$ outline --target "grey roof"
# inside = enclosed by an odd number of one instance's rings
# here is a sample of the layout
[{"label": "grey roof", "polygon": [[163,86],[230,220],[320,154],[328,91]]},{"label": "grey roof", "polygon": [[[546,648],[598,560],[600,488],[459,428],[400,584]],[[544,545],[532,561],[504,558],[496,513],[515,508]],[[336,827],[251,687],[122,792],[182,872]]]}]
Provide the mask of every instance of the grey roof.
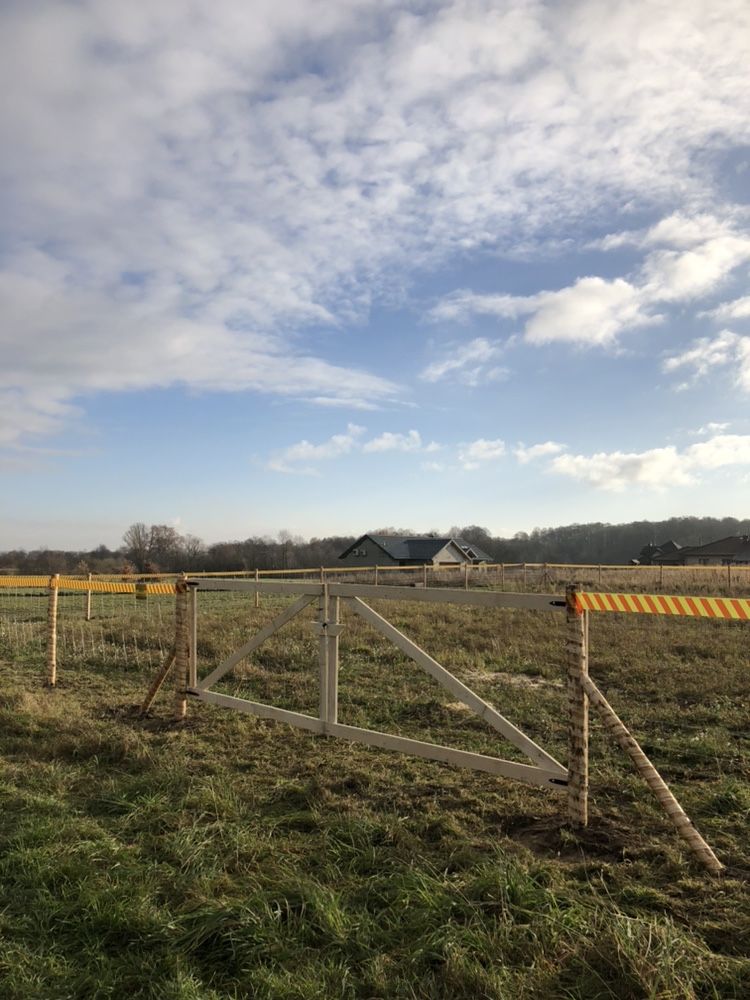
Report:
[{"label": "grey roof", "polygon": [[683,550],[683,554],[693,556],[706,556],[727,557],[736,556],[741,552],[746,552],[750,544],[750,536],[744,535],[736,535],[717,540],[700,546],[694,546]]},{"label": "grey roof", "polygon": [[448,537],[416,536],[399,536],[366,534],[362,536],[344,551],[338,558],[344,558],[355,548],[360,546],[365,539],[369,539],[395,560],[402,561],[408,560],[421,561],[432,560],[437,553],[452,542],[458,546],[466,554],[466,549],[471,549],[478,558],[490,561],[490,557],[483,553],[474,546],[459,539]]}]

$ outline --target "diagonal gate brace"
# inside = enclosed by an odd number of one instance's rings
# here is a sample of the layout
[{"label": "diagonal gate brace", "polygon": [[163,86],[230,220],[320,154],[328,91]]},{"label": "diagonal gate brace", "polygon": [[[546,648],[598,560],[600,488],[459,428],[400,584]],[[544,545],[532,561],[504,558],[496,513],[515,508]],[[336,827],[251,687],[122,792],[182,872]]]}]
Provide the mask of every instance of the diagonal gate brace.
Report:
[{"label": "diagonal gate brace", "polygon": [[349,600],[354,611],[389,640],[478,716],[486,721],[509,741],[545,770],[557,773],[561,779],[567,778],[567,769],[489,704],[476,694],[385,619],[359,598],[354,597]]},{"label": "diagonal gate brace", "polygon": [[206,691],[248,655],[256,649],[272,635],[292,619],[316,599],[315,595],[303,595],[275,618],[221,664],[196,686],[196,690]]}]

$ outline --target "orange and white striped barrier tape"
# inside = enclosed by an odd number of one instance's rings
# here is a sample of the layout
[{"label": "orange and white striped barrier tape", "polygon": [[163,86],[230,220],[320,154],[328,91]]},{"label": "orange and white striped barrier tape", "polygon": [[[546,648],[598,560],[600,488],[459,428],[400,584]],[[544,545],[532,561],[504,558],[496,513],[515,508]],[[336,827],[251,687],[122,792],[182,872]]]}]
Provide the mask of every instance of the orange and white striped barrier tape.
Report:
[{"label": "orange and white striped barrier tape", "polygon": [[750,620],[750,599],[743,598],[607,593],[577,592],[576,597],[578,609],[596,612],[607,612],[696,617],[735,620]]}]

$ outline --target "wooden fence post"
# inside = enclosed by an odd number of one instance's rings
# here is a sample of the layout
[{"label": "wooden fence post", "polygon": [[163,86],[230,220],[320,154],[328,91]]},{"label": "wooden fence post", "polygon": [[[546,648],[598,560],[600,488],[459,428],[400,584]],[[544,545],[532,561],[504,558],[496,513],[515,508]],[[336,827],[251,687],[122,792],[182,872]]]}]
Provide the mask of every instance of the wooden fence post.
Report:
[{"label": "wooden fence post", "polygon": [[[260,595],[259,590],[256,589],[255,594],[255,609],[259,608],[260,604]],[[259,569],[255,568],[255,581],[258,582],[259,580]]]},{"label": "wooden fence post", "polygon": [[568,821],[572,826],[581,828],[588,825],[588,699],[584,686],[584,679],[588,672],[588,613],[578,606],[576,584],[566,586],[567,628],[567,687],[569,712],[568,735],[568,790],[567,803]]},{"label": "wooden fence post", "polygon": [[664,565],[660,563],[659,571],[660,569],[659,576],[659,583],[660,589],[663,589],[664,579]]},{"label": "wooden fence post", "polygon": [[601,586],[602,582],[602,566],[600,563],[598,566],[598,585]]},{"label": "wooden fence post", "polygon": [[377,586],[379,585],[379,568],[377,564],[376,564],[374,568],[374,585]]},{"label": "wooden fence post", "polygon": [[47,682],[50,687],[56,686],[57,662],[56,656],[57,646],[57,623],[58,601],[59,574],[55,574],[50,577],[49,584],[48,611],[47,652]]},{"label": "wooden fence post", "polygon": [[187,687],[189,664],[189,626],[188,587],[184,576],[176,581],[175,624],[175,686],[173,720],[177,722],[183,721],[187,714]]},{"label": "wooden fence post", "polygon": [[426,589],[427,585],[427,563],[425,563],[423,567],[423,585]]},{"label": "wooden fence post", "polygon": [[501,571],[501,590],[505,590],[505,564],[501,563],[500,567]]},{"label": "wooden fence post", "polygon": [[731,563],[727,563],[727,590],[728,594],[731,594]]},{"label": "wooden fence post", "polygon": [[[91,621],[92,613],[92,591],[90,587],[86,592],[85,603],[85,621]],[[92,577],[92,573],[88,572],[88,582],[91,583]]]},{"label": "wooden fence post", "polygon": [[524,562],[522,565],[522,573],[523,589],[526,590],[527,584],[527,564]]},{"label": "wooden fence post", "polygon": [[464,565],[464,589],[467,590],[469,589],[469,564],[467,561]]}]

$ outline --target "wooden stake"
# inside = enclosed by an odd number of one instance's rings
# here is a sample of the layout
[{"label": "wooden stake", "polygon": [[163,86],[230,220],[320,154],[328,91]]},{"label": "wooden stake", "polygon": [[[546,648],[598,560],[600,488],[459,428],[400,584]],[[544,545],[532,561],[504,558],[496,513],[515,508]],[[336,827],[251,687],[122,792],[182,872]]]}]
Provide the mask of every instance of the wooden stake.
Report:
[{"label": "wooden stake", "polygon": [[377,564],[376,564],[374,568],[374,585],[377,586],[379,585],[379,568]]},{"label": "wooden stake", "polygon": [[464,565],[464,589],[467,590],[469,589],[469,564],[467,561]]},{"label": "wooden stake", "polygon": [[501,567],[501,590],[504,590],[505,586],[505,567],[504,563],[502,563],[500,569]]},{"label": "wooden stake", "polygon": [[175,649],[172,647],[165,661],[160,667],[140,708],[140,714],[145,715],[150,709],[157,695],[174,664],[175,660]]},{"label": "wooden stake", "polygon": [[523,589],[526,590],[527,580],[527,566],[525,562],[522,564],[523,582]]},{"label": "wooden stake", "polygon": [[[255,608],[258,609],[260,605],[260,595],[259,590],[255,590]],[[259,569],[255,568],[255,581],[258,582],[259,580]]]},{"label": "wooden stake", "polygon": [[423,585],[426,589],[427,585],[427,563],[425,563],[423,567]]},{"label": "wooden stake", "polygon": [[[92,613],[92,590],[88,589],[86,592],[85,603],[85,621],[91,621]],[[92,578],[92,573],[88,573],[88,581],[91,582]]]},{"label": "wooden stake", "polygon": [[664,565],[660,563],[660,567],[659,581],[660,589],[663,589],[664,577]]},{"label": "wooden stake", "polygon": [[56,656],[57,648],[57,623],[58,601],[59,574],[54,574],[49,581],[48,620],[47,643],[47,682],[50,687],[56,686],[57,662]]},{"label": "wooden stake", "polygon": [[586,827],[588,822],[588,700],[583,683],[588,671],[587,617],[588,613],[579,608],[576,597],[577,587],[570,584],[566,589],[567,627],[567,684],[569,715],[568,740],[568,822],[575,827]]},{"label": "wooden stake", "polygon": [[183,721],[187,714],[187,685],[189,665],[189,630],[188,587],[184,576],[176,582],[175,627],[175,686],[173,720],[177,722]]},{"label": "wooden stake", "polygon": [[585,676],[583,680],[584,688],[592,704],[602,717],[605,728],[630,758],[681,836],[704,867],[713,874],[719,874],[724,867],[710,847],[703,839],[651,762],[598,688],[589,677]]}]

